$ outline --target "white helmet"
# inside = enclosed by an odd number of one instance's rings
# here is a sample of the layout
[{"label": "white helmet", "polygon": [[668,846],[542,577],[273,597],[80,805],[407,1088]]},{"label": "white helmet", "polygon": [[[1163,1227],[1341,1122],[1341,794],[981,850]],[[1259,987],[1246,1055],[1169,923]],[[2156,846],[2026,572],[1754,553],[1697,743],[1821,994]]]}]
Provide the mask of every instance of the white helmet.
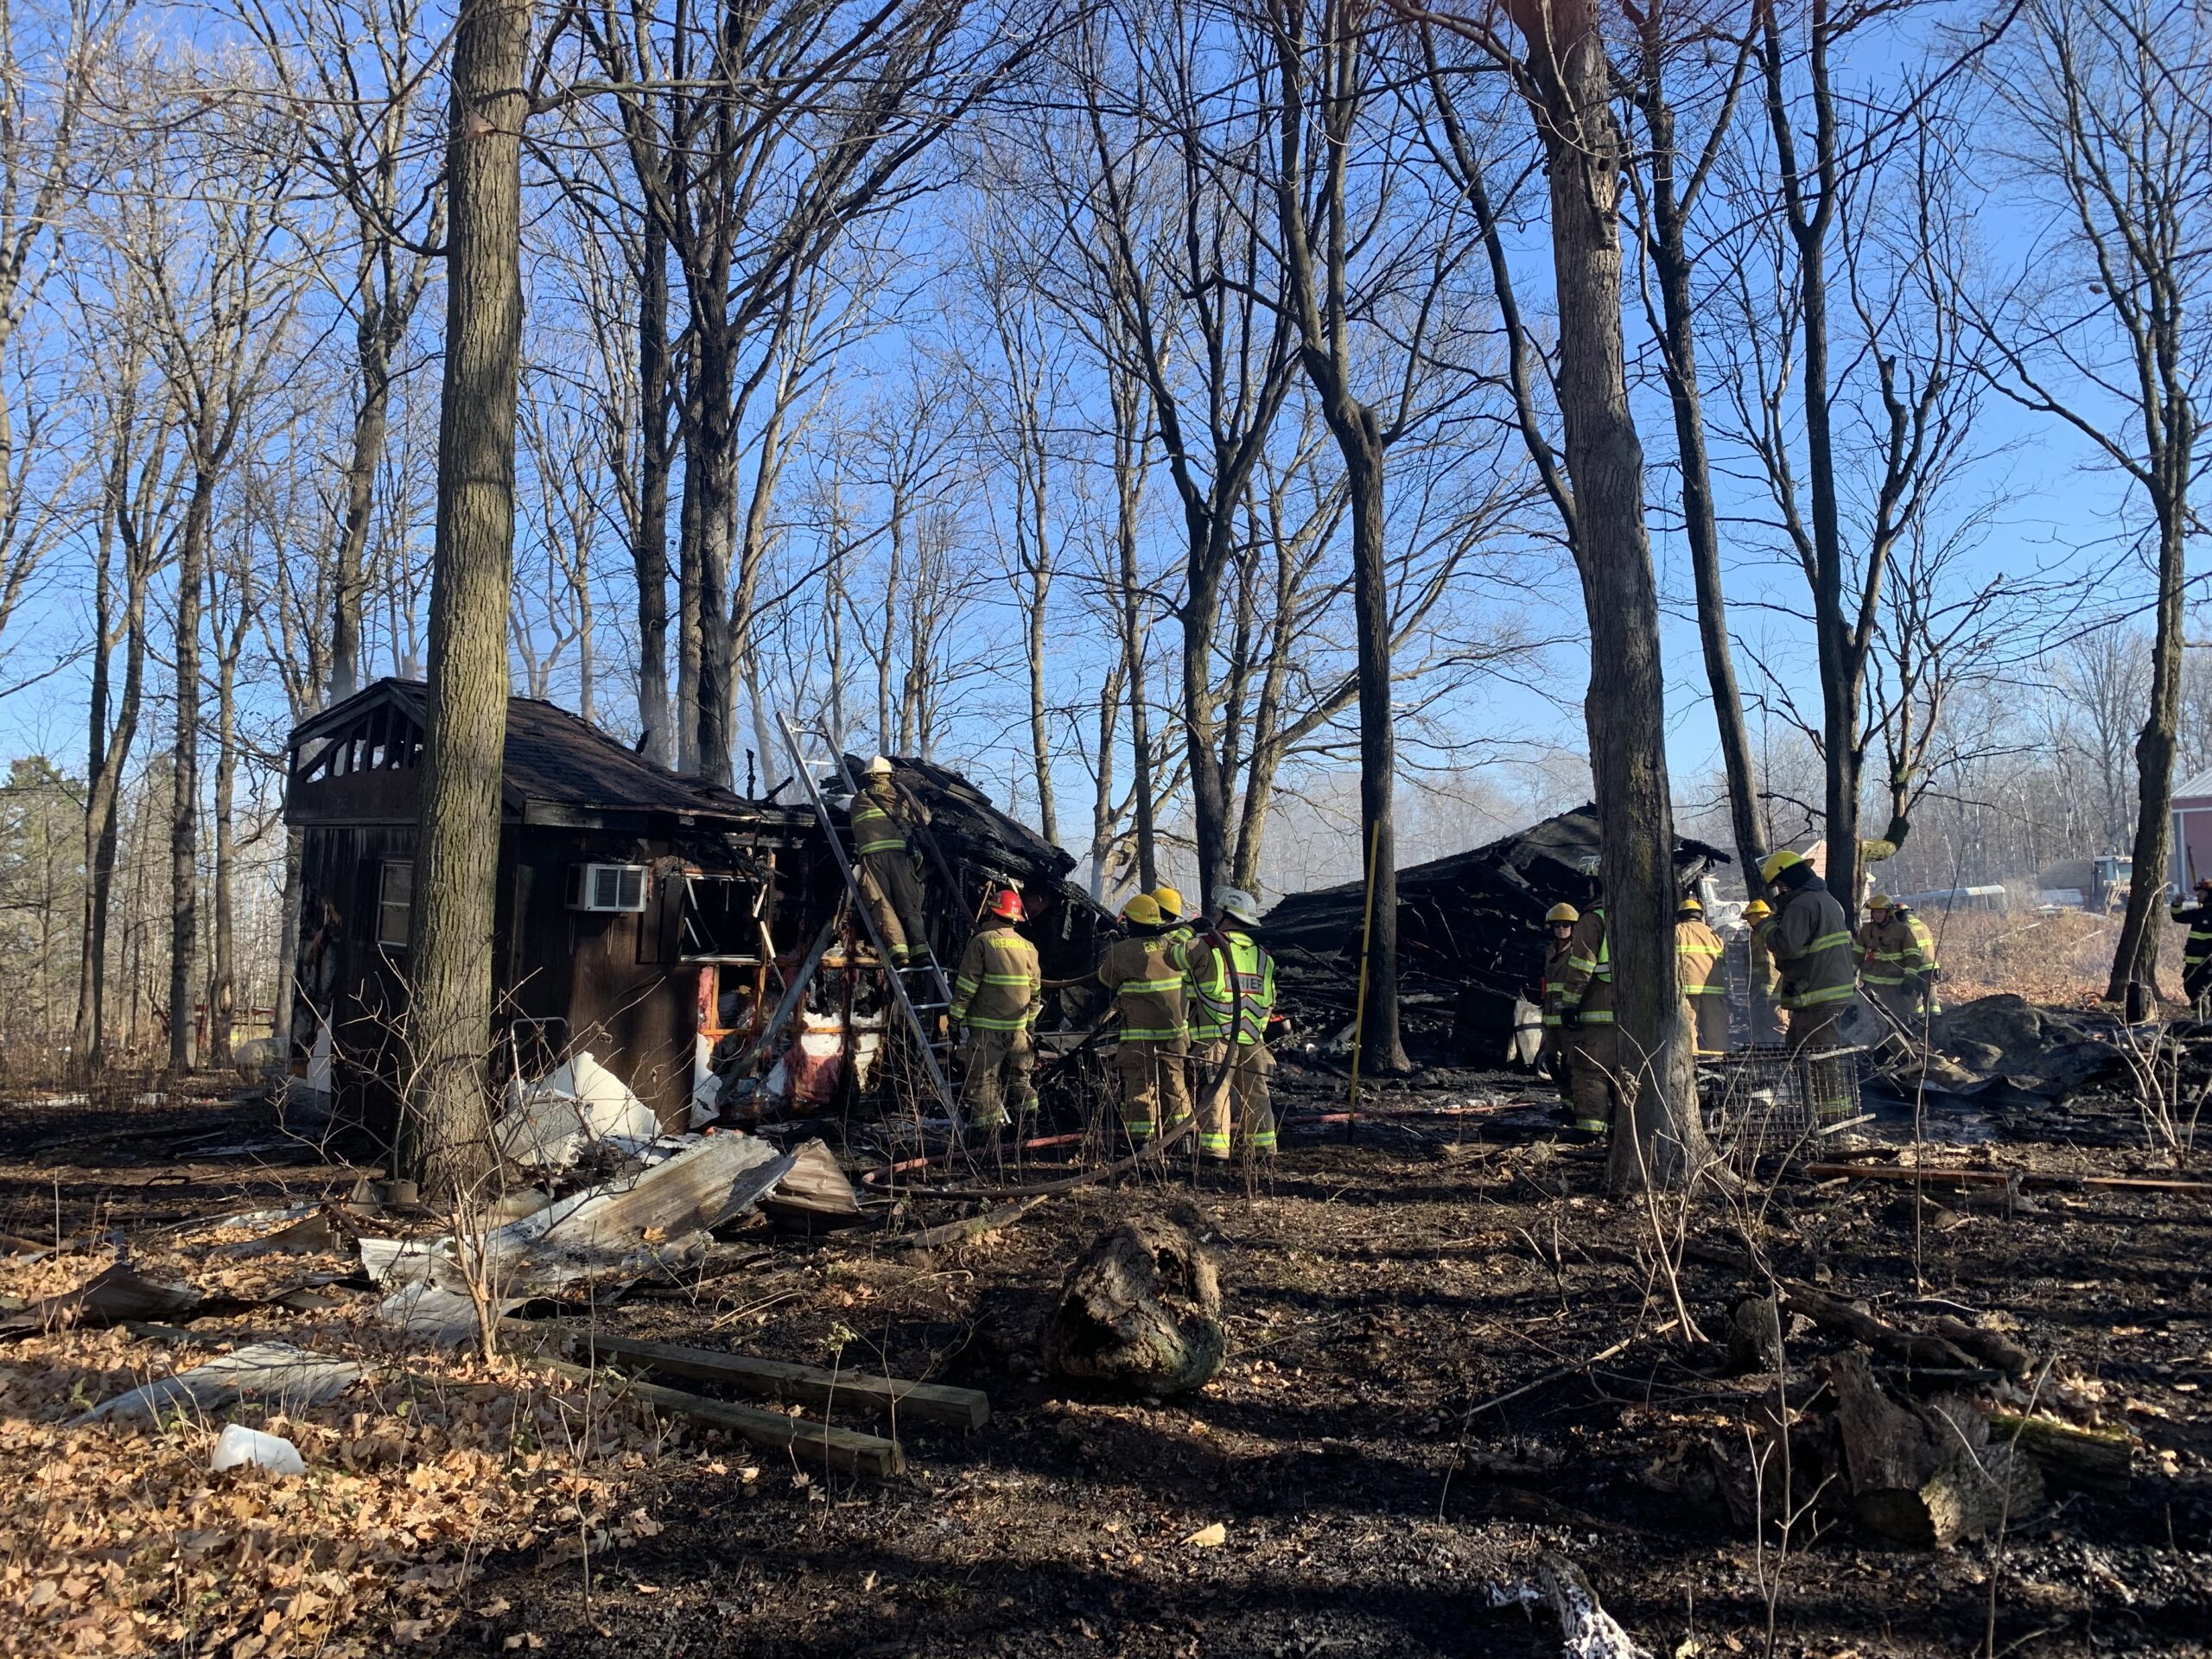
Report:
[{"label": "white helmet", "polygon": [[1227,888],[1220,891],[1216,897],[1217,909],[1223,918],[1241,922],[1249,926],[1257,926],[1260,921],[1258,903],[1253,895],[1241,889]]},{"label": "white helmet", "polygon": [[865,774],[869,779],[891,777],[893,768],[889,758],[879,753],[870,760],[866,766]]}]

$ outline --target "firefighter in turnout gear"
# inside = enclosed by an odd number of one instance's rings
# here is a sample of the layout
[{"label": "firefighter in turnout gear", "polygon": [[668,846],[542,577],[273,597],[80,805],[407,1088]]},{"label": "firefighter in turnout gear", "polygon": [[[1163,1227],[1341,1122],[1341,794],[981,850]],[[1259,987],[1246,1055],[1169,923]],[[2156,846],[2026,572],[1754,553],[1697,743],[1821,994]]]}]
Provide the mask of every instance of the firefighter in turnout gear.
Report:
[{"label": "firefighter in turnout gear", "polygon": [[1140,893],[1129,899],[1121,913],[1128,934],[1107,950],[1096,973],[1100,983],[1115,994],[1121,1026],[1115,1061],[1122,1088],[1122,1118],[1132,1141],[1141,1148],[1157,1131],[1174,1133],[1192,1114],[1185,1068],[1188,1043],[1184,972],[1178,949],[1166,942],[1157,903],[1149,893]]},{"label": "firefighter in turnout gear", "polygon": [[1932,935],[1906,905],[1878,892],[1869,900],[1870,923],[1861,930],[1856,951],[1862,987],[1909,1030],[1915,1027],[1927,1016],[1942,1013],[1935,987],[1940,973]]},{"label": "firefighter in turnout gear", "polygon": [[985,1130],[1007,1122],[1005,1100],[1010,1095],[1015,1112],[1025,1116],[1036,1111],[1033,1030],[1041,1007],[1041,970],[1036,946],[1014,928],[1025,917],[1020,894],[1008,887],[994,895],[985,922],[971,934],[959,965],[950,1014],[955,1025],[964,1026],[963,1103],[970,1127]]},{"label": "firefighter in turnout gear", "polygon": [[1559,995],[1561,1039],[1567,1058],[1574,1129],[1588,1135],[1603,1135],[1610,1131],[1624,1098],[1618,1078],[1612,973],[1605,907],[1595,900],[1584,909],[1573,925]]},{"label": "firefighter in turnout gear", "polygon": [[1277,1152],[1277,1130],[1268,1094],[1272,1058],[1266,1043],[1269,1024],[1275,1017],[1274,962],[1251,934],[1258,924],[1258,904],[1248,892],[1226,888],[1217,896],[1218,919],[1211,929],[1178,949],[1192,991],[1189,1010],[1192,1052],[1201,1082],[1198,1105],[1200,1158],[1222,1164],[1230,1159],[1232,1099],[1244,1145],[1254,1156],[1271,1159]]},{"label": "firefighter in turnout gear", "polygon": [[1768,935],[1774,911],[1764,899],[1755,899],[1746,905],[1742,916],[1748,927],[1747,959],[1751,1009],[1751,1042],[1755,1046],[1780,1044],[1784,1039],[1783,1018],[1778,1005],[1778,974],[1775,966]]},{"label": "firefighter in turnout gear", "polygon": [[2199,1019],[2206,1017],[2208,999],[2212,997],[2212,876],[2200,877],[2194,885],[2194,904],[2171,907],[2171,920],[2190,929],[2185,942],[2182,982],[2183,992]]},{"label": "firefighter in turnout gear", "polygon": [[925,954],[927,949],[920,886],[907,837],[906,817],[911,807],[893,782],[891,761],[879,754],[868,763],[862,788],[848,809],[856,870],[863,897],[894,967]]},{"label": "firefighter in turnout gear", "polygon": [[1561,1009],[1567,967],[1571,954],[1573,932],[1580,916],[1573,906],[1563,902],[1552,906],[1545,917],[1548,939],[1540,993],[1543,1025],[1541,1053],[1570,1121],[1573,1115],[1570,1070],[1562,1039]]},{"label": "firefighter in turnout gear", "polygon": [[[1789,1014],[1786,1053],[1790,1059],[1839,1046],[1838,1022],[1858,994],[1849,918],[1814,869],[1796,853],[1786,850],[1772,854],[1761,867],[1762,877],[1781,894],[1779,908],[1765,931],[1769,947],[1779,975],[1782,1006]],[[1809,1066],[1815,1114],[1824,1122],[1847,1116],[1852,1102],[1834,1085],[1835,1066]]]},{"label": "firefighter in turnout gear", "polygon": [[1722,963],[1725,947],[1718,934],[1704,921],[1702,904],[1695,897],[1684,897],[1678,908],[1676,920],[1677,969],[1686,1027],[1691,1032],[1697,1057],[1718,1056],[1727,1049],[1729,1020]]}]

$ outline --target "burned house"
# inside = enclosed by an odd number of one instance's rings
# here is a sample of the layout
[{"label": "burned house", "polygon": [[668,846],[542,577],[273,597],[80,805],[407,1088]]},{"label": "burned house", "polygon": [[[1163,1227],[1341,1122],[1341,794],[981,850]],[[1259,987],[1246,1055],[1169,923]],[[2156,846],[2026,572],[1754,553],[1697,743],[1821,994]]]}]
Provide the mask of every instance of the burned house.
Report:
[{"label": "burned house", "polygon": [[[1543,914],[1554,903],[1582,903],[1600,849],[1597,810],[1586,804],[1473,849],[1403,868],[1397,873],[1401,1017],[1408,1040],[1439,1057],[1489,1062],[1503,1053],[1512,1027],[1514,1001],[1541,977],[1545,951]],[[1286,897],[1266,914],[1264,937],[1277,957],[1286,1005],[1313,1033],[1328,1038],[1350,1021],[1355,1003],[1364,902],[1363,884],[1353,882]],[[1687,892],[1729,855],[1707,843],[1681,836],[1674,850],[1678,884]]]},{"label": "burned house", "polygon": [[[787,779],[760,801],[661,768],[578,716],[543,701],[515,696],[509,701],[493,942],[495,1076],[537,1077],[569,1055],[589,1052],[670,1125],[678,1127],[719,1044],[758,1033],[824,929],[842,914],[843,883],[806,792]],[[391,1123],[404,1070],[403,1030],[426,692],[422,683],[386,678],[303,722],[291,737],[285,821],[302,833],[299,992],[305,1003],[293,1020],[302,1067],[346,1115],[377,1127]],[[1032,901],[1032,930],[1048,963],[1090,963],[1096,909],[1061,880],[1073,861],[1001,815],[958,775],[919,761],[899,763],[898,779],[930,812],[921,852],[931,930],[942,960],[953,962],[991,885],[1014,882]],[[808,998],[839,1007],[836,986],[808,986]]]}]

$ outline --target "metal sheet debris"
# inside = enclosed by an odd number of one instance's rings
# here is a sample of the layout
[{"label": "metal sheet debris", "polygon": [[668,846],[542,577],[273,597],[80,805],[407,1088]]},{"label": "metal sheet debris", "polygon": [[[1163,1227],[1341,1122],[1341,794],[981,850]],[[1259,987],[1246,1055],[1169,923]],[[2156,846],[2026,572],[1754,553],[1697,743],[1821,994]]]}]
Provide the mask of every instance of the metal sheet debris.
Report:
[{"label": "metal sheet debris", "polygon": [[290,1414],[334,1399],[362,1375],[362,1367],[350,1361],[274,1342],[251,1344],[182,1372],[152,1382],[92,1408],[73,1421],[79,1423],[142,1414],[152,1419],[168,1408],[187,1407],[210,1412],[245,1397],[257,1400]]}]

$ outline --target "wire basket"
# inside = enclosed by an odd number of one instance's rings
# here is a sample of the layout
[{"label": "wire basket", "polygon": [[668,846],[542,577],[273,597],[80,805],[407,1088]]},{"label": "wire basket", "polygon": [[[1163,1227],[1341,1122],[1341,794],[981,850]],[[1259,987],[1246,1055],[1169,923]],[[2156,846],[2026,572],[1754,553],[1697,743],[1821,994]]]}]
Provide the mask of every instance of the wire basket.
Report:
[{"label": "wire basket", "polygon": [[1848,1046],[1815,1051],[1791,1057],[1783,1046],[1762,1044],[1700,1064],[1700,1103],[1707,1135],[1726,1154],[1747,1158],[1792,1149],[1815,1140],[1821,1132],[1860,1118],[1859,1061],[1862,1048]]}]

